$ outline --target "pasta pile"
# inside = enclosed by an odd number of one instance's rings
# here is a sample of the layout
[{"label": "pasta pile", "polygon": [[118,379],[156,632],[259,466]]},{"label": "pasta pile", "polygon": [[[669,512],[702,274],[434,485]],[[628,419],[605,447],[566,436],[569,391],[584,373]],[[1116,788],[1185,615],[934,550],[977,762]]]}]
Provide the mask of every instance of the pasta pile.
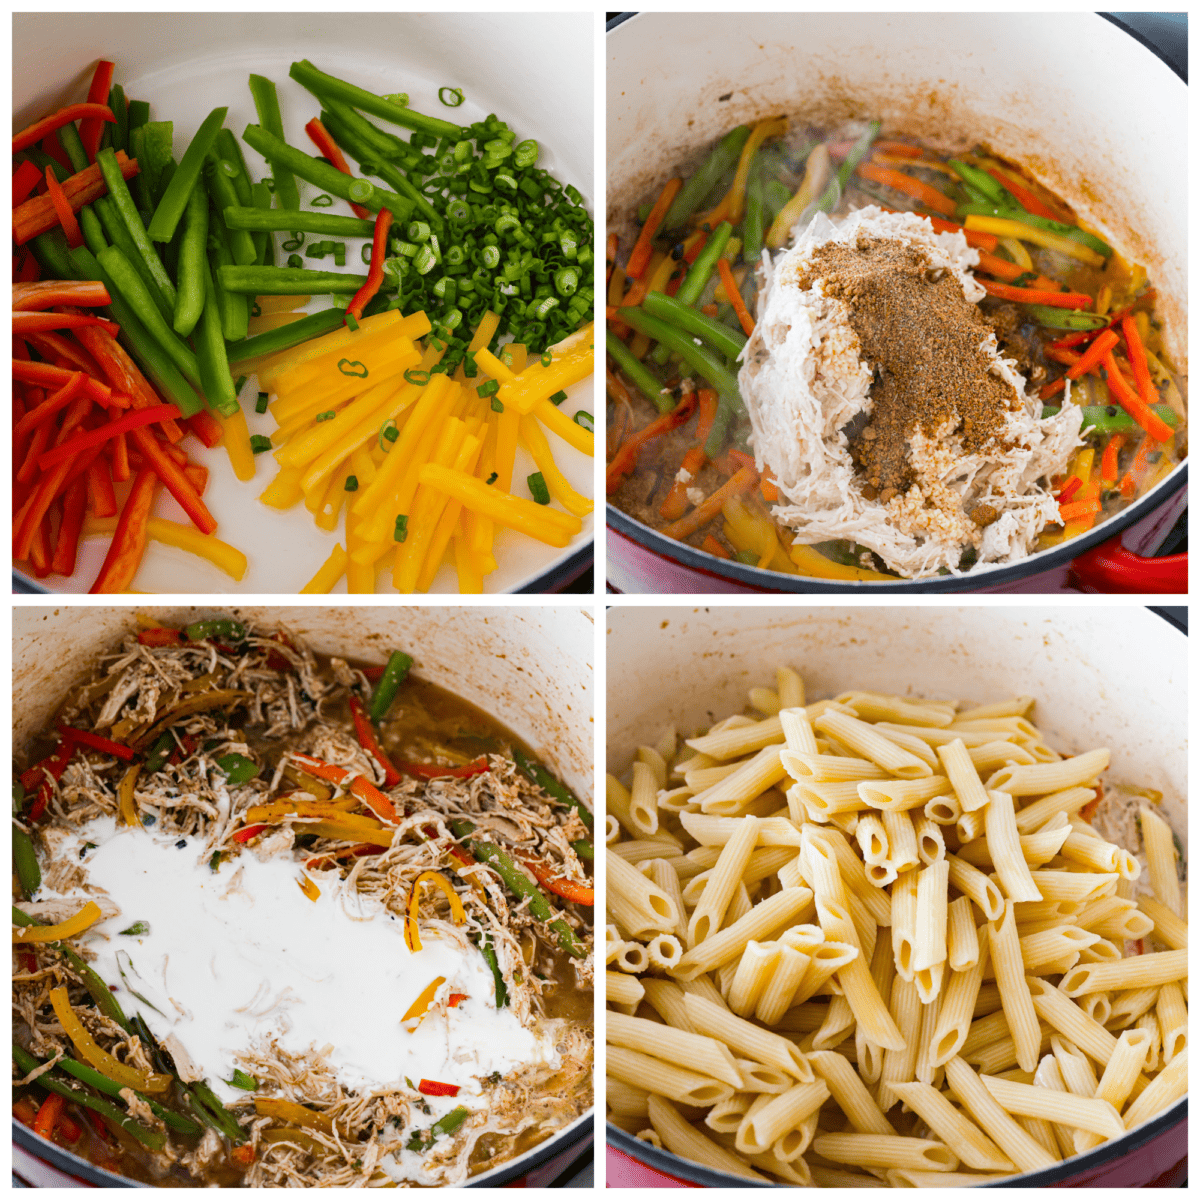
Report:
[{"label": "pasta pile", "polygon": [[777,671],[777,689],[752,688],[749,705],[761,716],[734,715],[680,744],[673,729],[637,752],[628,787],[610,774],[607,786],[607,1100],[609,1121],[676,1155],[743,1178],[808,1186],[969,1186],[1056,1164],[1133,1128],[1187,1093],[1187,929],[1171,827],[1144,802],[1138,814],[1150,890],[1146,894],[1139,858],[1093,829],[1110,751],[1098,748],[1066,759],[1044,743],[1027,697],[979,707],[853,691],[806,706],[802,678],[786,666]]}]

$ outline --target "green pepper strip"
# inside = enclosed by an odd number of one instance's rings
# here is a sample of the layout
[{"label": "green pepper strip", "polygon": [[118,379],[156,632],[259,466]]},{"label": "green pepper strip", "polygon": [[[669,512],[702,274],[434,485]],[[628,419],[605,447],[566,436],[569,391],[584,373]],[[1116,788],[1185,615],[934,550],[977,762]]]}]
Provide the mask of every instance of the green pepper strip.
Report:
[{"label": "green pepper strip", "polygon": [[207,247],[209,216],[208,196],[202,180],[198,180],[188,200],[177,269],[178,291],[173,318],[173,329],[182,337],[190,336],[201,316],[205,302],[204,272],[208,266]]},{"label": "green pepper strip", "polygon": [[606,330],[606,348],[608,353],[616,362],[618,367],[635,385],[642,394],[662,413],[670,412],[675,406],[675,401],[669,392],[663,390],[662,382],[634,356],[627,346],[610,330]]},{"label": "green pepper strip", "polygon": [[228,343],[226,349],[231,361],[239,363],[294,347],[304,342],[341,327],[345,320],[345,311],[340,309],[327,309],[307,316],[297,321],[252,337]]},{"label": "green pepper strip", "polygon": [[[92,1110],[116,1124],[141,1144],[154,1151],[160,1150],[166,1145],[166,1134],[146,1129],[128,1114],[108,1101],[67,1084],[50,1073],[43,1073],[34,1082],[42,1087],[84,1107]],[[21,1072],[26,1075],[44,1064],[14,1042],[12,1053],[14,1061]]]},{"label": "green pepper strip", "polygon": [[1107,259],[1113,252],[1112,247],[1096,236],[1081,228],[1029,213],[1021,209],[983,204],[964,204],[957,209],[959,216],[974,215],[991,216],[1015,221],[1054,233],[1085,245]]},{"label": "green pepper strip", "polygon": [[663,221],[663,229],[668,230],[680,229],[696,210],[728,169],[736,164],[750,133],[749,126],[741,125],[727,133],[713,149],[706,160],[687,181],[676,196]]},{"label": "green pepper strip", "polygon": [[226,226],[230,229],[273,232],[309,232],[350,237],[372,237],[374,230],[374,222],[353,217],[302,210],[297,212],[277,209],[263,210],[238,206],[232,206],[225,209],[223,214]]},{"label": "green pepper strip", "polygon": [[[509,855],[493,842],[476,839],[467,842],[467,847],[477,860],[489,862],[512,892],[520,898],[529,900],[529,911],[540,921],[544,922],[556,934],[560,947],[574,958],[586,958],[586,951],[576,937],[574,932],[563,918],[555,918],[553,909],[539,887],[524,874]],[[457,819],[450,822],[451,830],[459,840],[470,838],[476,827],[469,821]]]},{"label": "green pepper strip", "polygon": [[736,377],[708,351],[696,345],[692,337],[678,330],[641,309],[632,307],[622,313],[622,320],[678,354],[690,368],[713,385],[723,400],[727,398],[736,413],[743,408]]},{"label": "green pepper strip", "polygon": [[173,750],[176,744],[172,733],[168,730],[161,735],[152,748],[144,764],[144,769],[147,774],[156,772],[163,767]]},{"label": "green pepper strip", "polygon": [[240,410],[236,391],[229,368],[224,331],[224,324],[220,300],[208,261],[200,262],[201,282],[204,294],[204,302],[195,339],[196,352],[205,396],[213,409],[225,417],[233,416]]},{"label": "green pepper strip", "polygon": [[289,73],[294,80],[320,98],[323,94],[341,100],[361,111],[370,113],[399,126],[440,138],[449,138],[456,142],[467,136],[463,127],[441,119],[426,116],[321,71],[307,60],[292,63]]},{"label": "green pepper strip", "polygon": [[493,975],[495,983],[495,999],[497,1010],[507,1005],[508,999],[507,988],[490,935],[484,935],[480,945],[481,954]]},{"label": "green pepper strip", "polygon": [[391,654],[372,696],[368,712],[371,721],[377,724],[383,720],[395,698],[400,685],[407,675],[413,661],[410,655],[397,651]]},{"label": "green pepper strip", "polygon": [[1004,208],[1014,207],[1014,198],[987,172],[963,162],[958,159],[952,158],[947,160],[947,164],[959,174],[963,182],[983,193],[985,198]]},{"label": "green pepper strip", "polygon": [[260,766],[245,756],[238,754],[230,754],[219,758],[216,762],[217,767],[226,775],[226,781],[231,784],[236,785],[248,782],[256,777],[260,771]]},{"label": "green pepper strip", "polygon": [[[282,141],[284,136],[276,88],[272,80],[252,73],[249,77],[249,84],[261,127]],[[275,183],[275,193],[278,197],[282,209],[294,211],[299,210],[300,202],[294,174],[284,166],[275,162],[270,162]]]},{"label": "green pepper strip", "polygon": [[529,757],[518,747],[513,747],[513,759],[524,774],[562,804],[577,811],[581,819],[589,830],[594,829],[594,820],[592,812],[538,761]]},{"label": "green pepper strip", "polygon": [[230,645],[238,644],[246,640],[246,628],[242,623],[231,618],[210,618],[190,624],[183,630],[189,641],[200,641],[210,638],[218,638]]},{"label": "green pepper strip", "polygon": [[746,203],[746,210],[742,226],[742,236],[743,244],[742,253],[744,261],[752,267],[760,262],[763,245],[764,227],[764,188],[760,163],[757,157],[752,167],[747,188]]},{"label": "green pepper strip", "polygon": [[1023,306],[1026,314],[1040,325],[1049,328],[1077,331],[1089,331],[1100,328],[1108,324],[1108,318],[1098,314],[1067,310],[1049,306],[1031,304]]},{"label": "green pepper strip", "polygon": [[721,352],[727,358],[736,360],[748,338],[740,331],[735,331],[728,326],[671,297],[661,293],[648,293],[643,301],[642,308],[652,316],[657,317],[686,332],[702,338]]},{"label": "green pepper strip", "polygon": [[[1105,434],[1131,431],[1139,427],[1132,418],[1122,409],[1114,405],[1108,406],[1083,406],[1082,430]],[[1177,428],[1180,419],[1177,413],[1167,404],[1151,405],[1154,412],[1171,428]],[[1043,418],[1055,415],[1061,410],[1059,406],[1044,406],[1042,412]]]},{"label": "green pepper strip", "polygon": [[[678,304],[691,307],[697,303],[732,235],[732,225],[728,222],[723,222],[710,235],[678,290],[674,298]],[[670,348],[660,343],[654,350],[651,357],[659,365],[665,364],[669,356]]]},{"label": "green pepper strip", "polygon": [[27,898],[31,898],[41,885],[41,870],[30,835],[14,822],[12,829],[12,853],[14,865],[22,891]]},{"label": "green pepper strip", "polygon": [[363,274],[346,274],[313,270],[302,268],[223,264],[217,269],[216,276],[222,287],[229,293],[246,296],[271,295],[354,294],[367,282],[367,276]]},{"label": "green pepper strip", "polygon": [[469,1114],[469,1110],[461,1106],[452,1110],[435,1123],[424,1133],[417,1131],[410,1138],[407,1144],[408,1149],[418,1151],[426,1149],[435,1140],[440,1136],[453,1133],[463,1124]]},{"label": "green pepper strip", "polygon": [[185,152],[181,161],[153,215],[147,232],[152,241],[170,242],[185,210],[189,196],[200,175],[204,162],[223,124],[228,108],[222,107],[213,110],[206,118]]}]

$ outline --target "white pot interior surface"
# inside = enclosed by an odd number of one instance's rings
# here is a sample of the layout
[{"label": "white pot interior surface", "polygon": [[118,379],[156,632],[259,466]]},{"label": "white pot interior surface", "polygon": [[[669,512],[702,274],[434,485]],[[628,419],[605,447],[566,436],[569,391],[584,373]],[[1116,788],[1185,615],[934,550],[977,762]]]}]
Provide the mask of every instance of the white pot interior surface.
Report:
[{"label": "white pot interior surface", "polygon": [[936,607],[727,608],[627,607],[609,610],[607,634],[607,770],[622,776],[639,744],[652,744],[668,724],[687,734],[743,709],[751,686],[774,686],[776,665],[790,665],[803,676],[809,699],[826,698],[851,688],[979,704],[1030,694],[1037,702],[1032,718],[1052,747],[1067,755],[1106,746],[1113,752],[1107,777],[1163,792],[1163,814],[1186,846],[1187,716],[1186,637],[1148,609],[1127,607]]},{"label": "white pot interior surface", "polygon": [[[588,611],[562,606],[509,608],[465,607],[344,608],[147,606],[136,609],[162,623],[179,627],[208,616],[225,615],[291,631],[319,653],[337,655],[370,664],[384,663],[392,650],[400,649],[414,657],[413,675],[439,685],[488,713],[525,741],[544,763],[590,806],[593,789],[593,619]],[[68,690],[91,674],[101,656],[117,648],[123,637],[137,628],[134,609],[39,605],[17,607],[13,614],[13,746],[19,756],[35,734],[47,724]]]},{"label": "white pot interior surface", "polygon": [[[229,106],[225,126],[237,136],[258,119],[247,81],[252,72],[276,82],[285,138],[304,152],[316,152],[303,127],[321,111],[318,100],[287,76],[291,62],[308,57],[321,70],[382,94],[407,92],[414,110],[467,125],[494,113],[522,138],[536,138],[542,151],[537,164],[578,189],[589,203],[593,192],[593,138],[592,19],[586,13],[278,13],[17,13],[13,19],[13,127],[19,129],[70,102],[83,100],[97,59],[110,59],[127,98],[150,100],[152,120],[172,121],[176,159],[214,106]],[[208,450],[189,437],[185,448],[211,472],[204,500],[219,523],[217,536],[243,550],[251,564],[240,584],[198,556],[151,541],[133,587],[146,593],[298,593],[343,537],[342,522],[332,534],[318,529],[303,503],[283,512],[260,504],[258,497],[277,472],[272,454],[258,455],[256,479],[243,483],[234,476],[224,447]],[[497,571],[484,578],[487,592],[515,591],[592,543],[591,517],[571,544],[561,551],[507,529],[496,530]],[[79,566],[70,580],[55,575],[33,586],[60,592],[86,592],[102,563],[109,539],[89,538],[81,545]],[[593,462],[551,434],[549,440],[558,465],[577,491],[593,493]],[[570,387],[563,412],[596,411],[590,379]],[[538,468],[519,447],[513,492],[528,497],[523,481]],[[250,433],[269,435],[277,422],[246,404]],[[458,592],[454,568],[443,564],[430,591]],[[263,158],[243,145],[248,167],[255,180],[270,174]],[[450,109],[437,99],[441,87],[462,87],[466,100]],[[155,515],[188,520],[169,495],[156,502]],[[347,241],[346,271],[361,273],[360,240]],[[383,572],[377,586],[391,593],[391,573]],[[315,297],[309,312],[328,307],[328,297]],[[305,265],[337,270],[329,261],[305,260]],[[304,204],[317,190],[301,182]],[[340,200],[334,212],[349,213]]]},{"label": "white pot interior surface", "polygon": [[1187,87],[1168,66],[1122,30],[1094,13],[736,13],[639,14],[607,34],[607,157],[609,230],[628,220],[630,211],[731,127],[777,113],[817,123],[879,117],[885,134],[910,133],[954,149],[985,141],[996,152],[1023,165],[1128,257],[1146,267],[1167,324],[1167,346],[1187,374]]}]

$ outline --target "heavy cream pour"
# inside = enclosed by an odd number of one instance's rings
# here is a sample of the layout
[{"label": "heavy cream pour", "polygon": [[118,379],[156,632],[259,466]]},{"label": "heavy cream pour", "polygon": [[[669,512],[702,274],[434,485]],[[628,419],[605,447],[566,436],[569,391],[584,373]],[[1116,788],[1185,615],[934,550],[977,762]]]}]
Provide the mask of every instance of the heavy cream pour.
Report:
[{"label": "heavy cream pour", "polygon": [[[107,816],[80,828],[73,852],[93,841],[83,860],[91,884],[103,888],[120,907],[120,915],[96,924],[83,943],[98,955],[93,968],[112,986],[125,1012],[139,1011],[159,1039],[175,1034],[199,1070],[225,1101],[247,1095],[227,1085],[242,1050],[274,1041],[290,1052],[327,1049],[327,1059],[345,1087],[360,1091],[429,1079],[461,1087],[455,1100],[429,1100],[438,1114],[460,1104],[480,1108],[481,1078],[526,1064],[554,1060],[555,1048],[527,1031],[509,1009],[495,1008],[493,976],[475,948],[461,949],[427,930],[419,954],[408,951],[401,921],[368,899],[321,878],[321,896],[312,902],[297,887],[300,865],[281,857],[264,862],[246,851],[214,872],[196,857],[204,844],[193,838],[182,848],[141,828],[118,830]],[[468,997],[457,1006],[432,1012],[411,1033],[401,1025],[402,1016],[437,976],[446,977],[436,999],[462,992]],[[149,934],[125,937],[119,933],[139,920],[149,924]],[[130,987],[155,1007],[133,997]]]}]

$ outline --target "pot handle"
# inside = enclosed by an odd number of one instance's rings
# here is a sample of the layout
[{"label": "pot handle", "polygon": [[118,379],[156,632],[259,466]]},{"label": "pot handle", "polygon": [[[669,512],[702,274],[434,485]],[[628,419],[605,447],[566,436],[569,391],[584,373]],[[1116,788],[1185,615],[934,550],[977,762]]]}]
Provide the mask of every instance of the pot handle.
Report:
[{"label": "pot handle", "polygon": [[1071,569],[1071,584],[1103,593],[1130,593],[1145,594],[1186,593],[1188,589],[1187,552],[1157,558],[1143,557],[1126,549],[1118,536],[1084,553],[1073,561]]}]

